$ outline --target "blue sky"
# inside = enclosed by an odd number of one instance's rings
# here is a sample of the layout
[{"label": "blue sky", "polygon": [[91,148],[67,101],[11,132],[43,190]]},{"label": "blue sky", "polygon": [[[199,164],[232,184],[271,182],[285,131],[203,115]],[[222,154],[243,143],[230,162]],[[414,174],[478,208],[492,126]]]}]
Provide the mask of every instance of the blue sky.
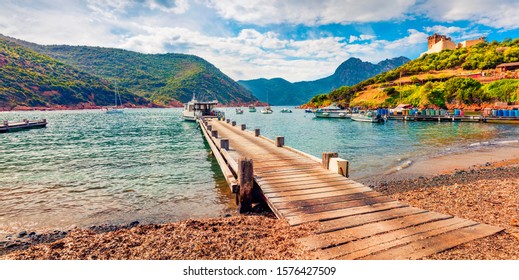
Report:
[{"label": "blue sky", "polygon": [[416,57],[427,48],[427,36],[435,32],[450,35],[455,42],[486,36],[489,41],[519,37],[519,0],[435,0],[429,1],[407,0],[248,0],[51,0],[20,1],[16,0],[0,0],[0,34],[42,44],[61,44],[112,47],[147,53],[162,53],[171,52],[193,54],[204,58],[235,80],[244,79],[281,77],[291,81],[311,80],[331,75],[339,64],[351,57],[356,57],[372,62],[398,56]]}]

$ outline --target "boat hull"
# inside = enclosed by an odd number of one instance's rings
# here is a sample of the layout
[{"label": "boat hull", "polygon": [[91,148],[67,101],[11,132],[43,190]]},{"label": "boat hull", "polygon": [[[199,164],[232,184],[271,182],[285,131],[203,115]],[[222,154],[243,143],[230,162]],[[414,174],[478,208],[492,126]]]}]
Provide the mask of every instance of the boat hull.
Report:
[{"label": "boat hull", "polygon": [[384,122],[384,119],[376,117],[372,117],[362,116],[363,115],[358,116],[352,115],[351,118],[352,120],[360,122],[378,123],[380,123]]},{"label": "boat hull", "polygon": [[352,117],[352,116],[345,111],[329,112],[323,111],[319,112],[317,111],[313,114],[318,118],[343,118],[343,119]]}]

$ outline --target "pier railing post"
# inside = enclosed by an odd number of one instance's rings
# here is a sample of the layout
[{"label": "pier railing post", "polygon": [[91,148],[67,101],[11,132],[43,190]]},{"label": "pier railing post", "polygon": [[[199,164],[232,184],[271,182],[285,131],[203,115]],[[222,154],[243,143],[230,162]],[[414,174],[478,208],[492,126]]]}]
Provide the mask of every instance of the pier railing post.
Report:
[{"label": "pier railing post", "polygon": [[212,130],[211,133],[212,137],[214,138],[218,138],[218,131],[216,130]]},{"label": "pier railing post", "polygon": [[236,126],[236,121],[232,121],[231,125],[234,126]]},{"label": "pier railing post", "polygon": [[329,169],[330,158],[333,158],[338,157],[338,153],[336,152],[323,152],[322,155],[322,167],[326,169]]},{"label": "pier railing post", "polygon": [[230,123],[231,120],[230,119],[226,119],[226,123]]},{"label": "pier railing post", "polygon": [[208,131],[212,131],[212,125],[207,125],[207,129]]},{"label": "pier railing post", "polygon": [[276,140],[275,141],[276,147],[280,147],[284,146],[284,137],[282,136],[276,136]]},{"label": "pier railing post", "polygon": [[238,162],[238,177],[240,189],[239,194],[239,212],[244,213],[251,212],[252,208],[252,192],[254,184],[253,169],[253,163],[252,159],[241,157]]},{"label": "pier railing post", "polygon": [[246,124],[241,124],[241,130],[245,130],[246,128]]},{"label": "pier railing post", "polygon": [[222,149],[229,150],[229,140],[226,138],[221,138],[220,141],[220,148]]},{"label": "pier railing post", "polygon": [[254,131],[254,133],[256,137],[260,136],[260,129],[256,128]]}]

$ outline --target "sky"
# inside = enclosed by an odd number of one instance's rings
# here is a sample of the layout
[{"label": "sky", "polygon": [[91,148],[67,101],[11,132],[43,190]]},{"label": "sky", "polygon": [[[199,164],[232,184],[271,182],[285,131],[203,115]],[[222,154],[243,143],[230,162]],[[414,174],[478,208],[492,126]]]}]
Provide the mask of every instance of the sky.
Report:
[{"label": "sky", "polygon": [[152,54],[161,53],[181,53],[197,55],[208,61],[235,80],[282,77],[292,82],[317,79],[331,75],[341,63],[352,56],[375,63],[388,58],[403,56],[414,59],[427,49],[427,36],[436,33],[448,35],[456,42],[486,36],[488,41],[519,37],[519,0],[393,0],[179,0],[0,0],[0,34],[40,44],[60,44],[111,47]]}]

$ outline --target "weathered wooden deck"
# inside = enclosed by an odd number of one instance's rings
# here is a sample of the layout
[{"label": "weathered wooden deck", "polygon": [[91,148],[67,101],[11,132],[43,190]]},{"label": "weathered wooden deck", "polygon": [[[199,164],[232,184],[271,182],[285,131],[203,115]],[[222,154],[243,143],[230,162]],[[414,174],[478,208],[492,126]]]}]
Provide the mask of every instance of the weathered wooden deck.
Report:
[{"label": "weathered wooden deck", "polygon": [[24,120],[20,122],[13,122],[3,121],[0,125],[0,133],[12,132],[17,131],[28,129],[38,128],[42,128],[46,126],[48,124],[47,123],[46,119],[38,120],[33,120],[33,121],[25,119],[26,120]]},{"label": "weathered wooden deck", "polygon": [[[214,119],[205,119],[207,127],[200,121],[201,128],[216,157],[229,184],[234,191],[239,190],[237,176],[239,158],[246,157],[253,160],[254,178],[264,198],[277,217],[285,220],[291,225],[297,225],[309,222],[319,222],[321,227],[317,234],[299,239],[307,248],[314,251],[322,259],[418,259],[453,247],[469,241],[494,234],[503,229],[460,218],[416,208],[394,200],[361,184],[322,167],[319,159],[286,146],[277,147],[273,141],[261,136],[255,136],[254,132],[243,130],[240,124],[234,125]],[[229,149],[220,148],[222,139],[228,140]]]}]

